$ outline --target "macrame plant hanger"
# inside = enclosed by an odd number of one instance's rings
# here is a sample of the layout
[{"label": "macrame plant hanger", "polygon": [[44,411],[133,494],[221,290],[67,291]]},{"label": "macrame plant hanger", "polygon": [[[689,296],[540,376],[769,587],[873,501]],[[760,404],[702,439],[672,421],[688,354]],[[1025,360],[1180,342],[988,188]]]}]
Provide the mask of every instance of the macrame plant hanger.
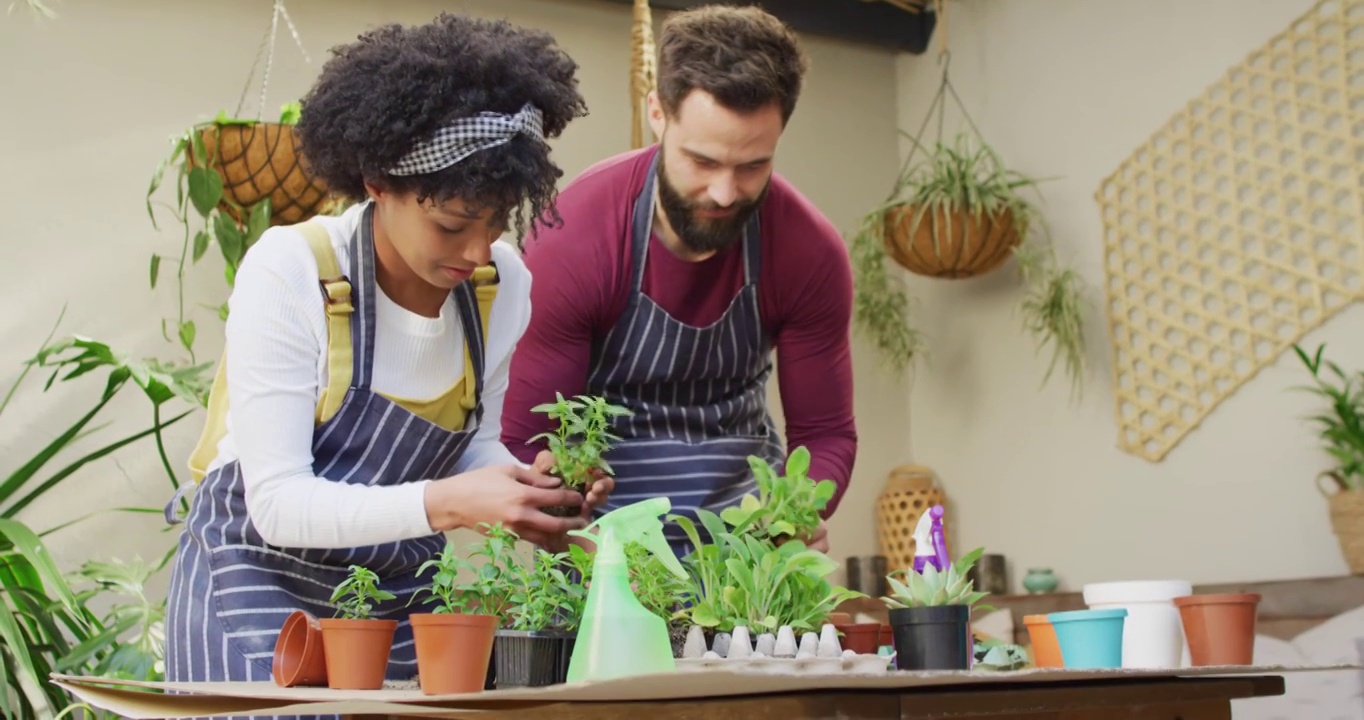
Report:
[{"label": "macrame plant hanger", "polygon": [[632,54],[629,87],[632,112],[631,133],[631,148],[636,150],[656,140],[648,123],[648,96],[656,87],[656,62],[651,11],[648,0],[633,0],[633,19],[631,31],[631,46]]}]

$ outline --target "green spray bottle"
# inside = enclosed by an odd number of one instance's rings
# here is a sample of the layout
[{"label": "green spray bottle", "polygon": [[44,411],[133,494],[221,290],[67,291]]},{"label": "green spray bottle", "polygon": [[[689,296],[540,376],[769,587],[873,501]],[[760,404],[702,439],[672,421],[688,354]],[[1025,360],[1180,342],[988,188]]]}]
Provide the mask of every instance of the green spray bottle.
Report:
[{"label": "green spray bottle", "polygon": [[[569,531],[574,535],[594,540],[597,545],[589,588],[566,678],[568,682],[598,680],[634,675],[673,671],[676,667],[668,628],[664,619],[649,611],[639,602],[631,588],[625,548],[630,541],[638,542],[655,555],[674,573],[683,578],[688,576],[664,537],[662,517],[672,509],[667,497],[657,497],[624,506],[605,514],[583,531]],[[596,525],[601,531],[595,536],[587,533]]]}]

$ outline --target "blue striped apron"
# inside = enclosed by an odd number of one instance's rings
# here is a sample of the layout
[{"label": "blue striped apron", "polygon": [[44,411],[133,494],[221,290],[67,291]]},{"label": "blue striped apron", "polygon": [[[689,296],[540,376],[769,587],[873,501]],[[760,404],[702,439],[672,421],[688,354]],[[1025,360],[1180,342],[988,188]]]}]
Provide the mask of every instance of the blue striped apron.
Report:
[{"label": "blue striped apron", "polygon": [[[633,410],[634,416],[621,418],[612,430],[623,439],[605,456],[615,472],[616,486],[599,514],[651,497],[669,496],[674,513],[696,520],[696,509],[702,508],[718,513],[757,488],[747,458],[753,454],[775,465],[785,462],[784,446],[766,407],[766,383],[771,374],[771,343],[761,323],[757,285],[761,256],[760,224],[757,212],[743,230],[744,285],[720,319],[702,328],[679,322],[641,291],[654,218],[654,190],[658,160],[656,154],[634,206],[631,231],[632,285],[625,311],[596,349],[587,384],[590,393]],[[665,524],[665,534],[679,557],[691,551],[685,535],[673,522]],[[698,523],[703,543],[709,537]]]},{"label": "blue striped apron", "polygon": [[[344,549],[294,549],[267,545],[248,518],[240,467],[235,460],[209,472],[200,483],[186,517],[170,579],[166,625],[166,677],[168,681],[270,681],[274,644],[287,615],[300,608],[322,618],[337,614],[329,601],[333,588],[346,577],[349,564],[362,564],[381,576],[381,587],[397,597],[377,606],[373,617],[399,619],[387,676],[391,680],[410,680],[418,675],[407,605],[414,591],[430,584],[430,578],[417,578],[418,567],[443,549],[447,538],[441,533],[392,543]],[[462,430],[451,433],[371,390],[375,337],[375,292],[371,207],[367,209],[351,242],[349,276],[356,279],[350,322],[354,362],[351,384],[336,414],[314,430],[314,472],[334,482],[392,485],[450,475],[482,419],[484,342],[473,282],[463,282],[453,292],[474,369],[477,404]],[[173,523],[178,497],[166,505],[167,519]]]}]

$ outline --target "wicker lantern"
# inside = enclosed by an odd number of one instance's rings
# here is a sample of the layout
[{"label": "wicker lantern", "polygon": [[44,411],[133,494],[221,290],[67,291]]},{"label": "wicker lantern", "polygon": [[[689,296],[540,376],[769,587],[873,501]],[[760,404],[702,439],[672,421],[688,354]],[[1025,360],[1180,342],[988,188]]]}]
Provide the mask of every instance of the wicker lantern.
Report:
[{"label": "wicker lantern", "polygon": [[[916,465],[904,465],[894,469],[887,479],[884,488],[877,501],[877,519],[880,554],[886,557],[890,572],[911,567],[916,548],[913,534],[921,516],[934,505],[943,505],[946,511],[945,496],[941,489],[935,486],[932,471],[927,467]],[[949,518],[945,512],[943,520],[945,533]]]}]

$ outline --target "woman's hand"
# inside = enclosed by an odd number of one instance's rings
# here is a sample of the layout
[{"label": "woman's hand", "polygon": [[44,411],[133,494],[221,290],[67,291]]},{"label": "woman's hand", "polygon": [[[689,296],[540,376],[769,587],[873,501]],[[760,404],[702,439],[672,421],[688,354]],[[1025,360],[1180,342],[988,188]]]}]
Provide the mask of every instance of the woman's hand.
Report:
[{"label": "woman's hand", "polygon": [[[601,470],[596,468],[592,474],[594,479],[591,486],[585,496],[586,501],[583,506],[582,517],[590,522],[592,518],[592,511],[605,503],[614,488],[614,479]],[[554,467],[555,459],[551,451],[542,450],[537,455],[532,465],[532,470],[545,475],[549,474]]]},{"label": "woman's hand", "polygon": [[571,530],[581,530],[588,524],[583,516],[560,518],[542,512],[541,508],[557,506],[578,506],[583,504],[583,496],[562,486],[562,481],[538,470],[538,457],[537,464],[528,470],[514,464],[488,467],[428,483],[425,494],[427,518],[433,530],[442,532],[458,527],[475,528],[479,522],[500,523],[524,540],[544,547],[562,547],[567,541],[566,533]]}]

